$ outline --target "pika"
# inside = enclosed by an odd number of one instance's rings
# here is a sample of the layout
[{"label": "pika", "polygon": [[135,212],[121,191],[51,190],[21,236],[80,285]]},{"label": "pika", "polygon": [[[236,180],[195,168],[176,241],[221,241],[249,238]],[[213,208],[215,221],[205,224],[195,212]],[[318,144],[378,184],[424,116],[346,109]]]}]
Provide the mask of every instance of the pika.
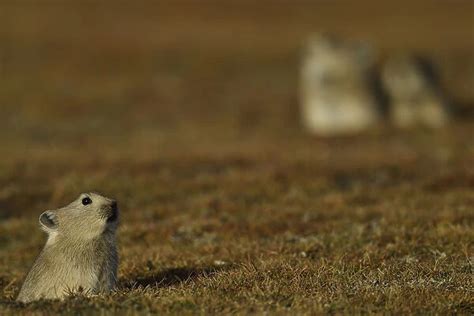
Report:
[{"label": "pika", "polygon": [[114,289],[117,281],[118,253],[116,243],[116,230],[118,225],[119,213],[116,201],[94,193],[83,193],[74,201],[68,205],[56,210],[48,210],[40,214],[39,221],[41,227],[48,235],[47,242],[28,273],[16,301],[29,302],[40,299],[62,299],[70,293],[81,292],[87,295],[106,293]]},{"label": "pika", "polygon": [[380,105],[373,87],[372,80],[376,60],[373,48],[367,43],[342,39],[326,34],[317,34],[308,39],[300,71],[300,101],[302,122],[304,126],[310,133],[325,136],[356,133],[366,129],[378,123],[381,117]]},{"label": "pika", "polygon": [[449,106],[444,97],[438,84],[436,73],[433,66],[428,60],[424,60],[410,55],[395,55],[388,59],[383,66],[381,73],[381,77],[384,88],[391,100],[390,116],[395,126],[402,128],[407,128],[419,125],[432,128],[438,128],[447,124],[450,119]]}]

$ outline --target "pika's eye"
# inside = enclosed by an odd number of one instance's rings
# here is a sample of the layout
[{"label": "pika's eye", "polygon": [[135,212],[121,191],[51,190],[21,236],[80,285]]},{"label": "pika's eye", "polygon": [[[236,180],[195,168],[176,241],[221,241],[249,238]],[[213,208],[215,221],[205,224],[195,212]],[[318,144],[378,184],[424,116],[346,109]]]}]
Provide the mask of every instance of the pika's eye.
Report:
[{"label": "pika's eye", "polygon": [[92,200],[88,197],[86,197],[82,199],[82,203],[83,205],[87,205],[92,203]]}]

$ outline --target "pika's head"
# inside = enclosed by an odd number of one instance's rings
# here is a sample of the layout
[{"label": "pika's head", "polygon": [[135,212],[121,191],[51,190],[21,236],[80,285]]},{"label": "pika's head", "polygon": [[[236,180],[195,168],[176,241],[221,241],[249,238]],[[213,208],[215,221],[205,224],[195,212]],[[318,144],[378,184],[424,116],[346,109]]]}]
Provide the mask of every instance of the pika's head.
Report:
[{"label": "pika's head", "polygon": [[381,78],[383,83],[390,94],[397,98],[410,99],[422,95],[433,87],[436,75],[434,72],[433,66],[427,61],[415,56],[407,55],[396,55],[386,60],[381,72]]},{"label": "pika's head", "polygon": [[74,201],[66,206],[56,210],[47,210],[40,215],[39,220],[42,229],[51,237],[58,237],[68,236],[68,238],[81,239],[91,239],[107,233],[114,234],[117,227],[119,214],[117,204],[115,200],[100,195],[96,193],[83,193]]},{"label": "pika's head", "polygon": [[355,81],[361,80],[361,76],[365,76],[373,67],[376,61],[376,53],[374,48],[367,42],[339,38],[332,35],[324,34],[315,34],[308,39],[305,46],[304,64],[303,73],[308,78],[324,84],[330,84],[356,80]]}]

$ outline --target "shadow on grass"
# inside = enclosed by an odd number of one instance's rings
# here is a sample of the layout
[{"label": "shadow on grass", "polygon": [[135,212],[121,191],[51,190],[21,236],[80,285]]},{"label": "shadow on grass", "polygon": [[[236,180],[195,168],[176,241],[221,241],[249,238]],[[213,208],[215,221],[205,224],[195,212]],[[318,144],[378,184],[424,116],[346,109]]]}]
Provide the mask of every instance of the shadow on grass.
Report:
[{"label": "shadow on grass", "polygon": [[222,271],[226,271],[231,269],[232,265],[226,265],[224,266],[194,267],[190,267],[172,268],[164,270],[158,273],[153,273],[142,276],[138,276],[130,278],[121,282],[121,288],[127,290],[143,287],[143,288],[150,287],[160,288],[167,287],[191,280],[201,277],[208,277]]}]

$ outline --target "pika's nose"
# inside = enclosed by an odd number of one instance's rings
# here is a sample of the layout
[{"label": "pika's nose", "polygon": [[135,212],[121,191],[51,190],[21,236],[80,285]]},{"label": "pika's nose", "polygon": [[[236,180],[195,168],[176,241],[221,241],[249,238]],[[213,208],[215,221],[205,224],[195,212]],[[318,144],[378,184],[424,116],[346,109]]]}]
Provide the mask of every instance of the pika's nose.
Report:
[{"label": "pika's nose", "polygon": [[114,210],[114,212],[117,211],[118,205],[117,206],[117,202],[118,201],[112,200],[110,205],[113,212]]}]

